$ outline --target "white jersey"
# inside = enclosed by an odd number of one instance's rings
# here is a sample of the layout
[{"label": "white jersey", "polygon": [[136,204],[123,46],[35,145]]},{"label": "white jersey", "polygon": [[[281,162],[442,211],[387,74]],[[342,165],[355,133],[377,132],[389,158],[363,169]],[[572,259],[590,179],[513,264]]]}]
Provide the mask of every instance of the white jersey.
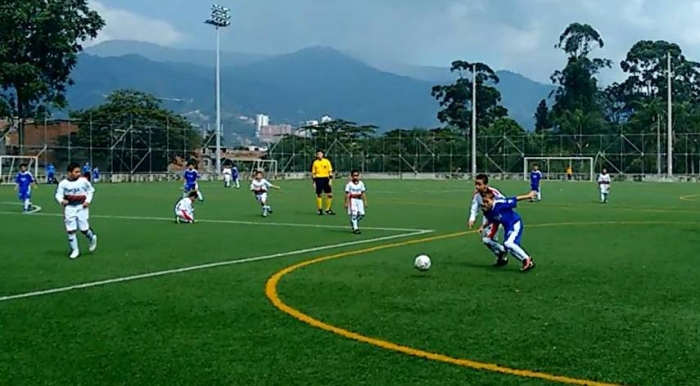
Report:
[{"label": "white jersey", "polygon": [[193,218],[194,216],[194,209],[192,204],[192,200],[190,198],[186,197],[187,198],[183,198],[179,201],[178,202],[175,207],[175,212],[176,216],[180,216],[184,212],[188,217]]},{"label": "white jersey", "polygon": [[366,188],[363,182],[359,180],[357,184],[351,181],[346,184],[345,191],[346,195],[347,194],[350,199],[361,199],[362,194],[366,193]]},{"label": "white jersey", "polygon": [[[470,214],[469,221],[471,222],[476,220],[477,216],[481,209],[483,202],[481,195],[478,191],[475,191],[473,195],[472,202],[470,210]],[[501,192],[494,188],[488,187],[488,190],[494,194],[495,198],[506,198]]]},{"label": "white jersey", "polygon": [[255,179],[251,182],[250,189],[252,191],[257,195],[258,194],[267,193],[269,187],[273,186],[270,182],[263,178],[263,179],[259,180],[255,180]]},{"label": "white jersey", "polygon": [[601,192],[606,193],[609,191],[611,182],[611,178],[609,174],[600,174],[598,177],[597,181]]},{"label": "white jersey", "polygon": [[59,183],[55,194],[56,201],[61,205],[64,200],[68,201],[67,206],[81,206],[85,203],[91,203],[95,190],[91,183],[85,178],[79,178],[73,181],[65,179]]},{"label": "white jersey", "polygon": [[223,175],[227,176],[231,176],[232,174],[232,169],[227,167],[223,169]]},{"label": "white jersey", "polygon": [[358,216],[365,216],[365,211],[364,202],[362,199],[362,195],[366,192],[366,188],[363,182],[359,180],[357,184],[351,181],[346,184],[345,193],[348,197],[348,214]]}]

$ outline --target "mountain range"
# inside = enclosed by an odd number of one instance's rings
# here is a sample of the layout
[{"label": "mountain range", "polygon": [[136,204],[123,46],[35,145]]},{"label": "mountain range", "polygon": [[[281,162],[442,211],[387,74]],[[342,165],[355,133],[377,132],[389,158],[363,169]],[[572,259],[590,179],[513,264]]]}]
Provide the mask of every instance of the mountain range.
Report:
[{"label": "mountain range", "polygon": [[[296,124],[325,115],[366,124],[375,124],[382,130],[419,127],[432,128],[440,125],[435,116],[440,106],[429,94],[433,85],[449,83],[455,78],[448,68],[415,66],[395,63],[376,63],[327,47],[311,47],[292,53],[274,56],[228,52],[222,52],[222,114],[225,130],[243,137],[252,137],[253,127],[237,117],[244,116],[251,117],[260,113],[271,116],[271,122]],[[68,96],[71,109],[87,108],[104,102],[104,97],[116,89],[132,88],[151,93],[162,99],[166,106],[180,113],[196,113],[204,125],[212,120],[215,104],[214,81],[214,51],[178,49],[131,41],[109,41],[89,48],[82,54],[72,75],[76,84],[69,89]],[[534,110],[540,100],[547,97],[553,88],[508,71],[497,71],[501,81],[497,86],[512,117],[527,129],[532,129]]]}]

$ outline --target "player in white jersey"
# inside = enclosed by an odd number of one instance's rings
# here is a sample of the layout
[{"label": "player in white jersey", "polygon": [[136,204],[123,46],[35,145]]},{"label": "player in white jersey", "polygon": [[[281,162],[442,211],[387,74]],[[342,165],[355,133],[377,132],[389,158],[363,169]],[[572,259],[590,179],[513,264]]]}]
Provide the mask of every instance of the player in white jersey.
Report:
[{"label": "player in white jersey", "polygon": [[[484,226],[487,222],[486,218],[482,216],[482,226],[483,230],[480,235],[483,243],[497,258],[494,266],[500,267],[507,264],[507,252],[504,246],[498,242],[497,234],[499,227],[499,223],[494,223]],[[485,174],[478,174],[475,179],[475,191],[473,195],[468,224],[469,229],[473,228],[478,215],[481,211],[483,203],[482,194],[490,191],[496,198],[504,198],[503,194],[496,189],[488,186],[488,176]]]},{"label": "player in white jersey", "polygon": [[223,169],[224,185],[224,187],[229,188],[231,187],[232,177],[232,169],[230,165],[226,165]]},{"label": "player in white jersey", "polygon": [[94,195],[95,189],[87,179],[81,177],[81,168],[79,164],[75,163],[70,163],[67,169],[67,174],[65,179],[59,183],[55,194],[55,198],[58,203],[64,207],[64,222],[71,250],[70,259],[74,259],[80,256],[76,234],[78,229],[90,240],[89,251],[94,252],[97,246],[97,236],[90,227],[89,222],[89,209]]},{"label": "player in white jersey", "polygon": [[608,197],[610,189],[611,183],[611,178],[604,167],[601,173],[598,177],[597,182],[599,186],[600,194],[600,199],[601,203],[608,203]]},{"label": "player in white jersey", "polygon": [[280,187],[272,184],[264,178],[262,172],[258,171],[254,174],[254,178],[250,185],[250,189],[253,193],[256,199],[262,208],[262,216],[267,218],[267,215],[272,213],[272,209],[267,203],[267,193],[269,188],[280,189]]},{"label": "player in white jersey", "polygon": [[190,224],[195,222],[194,213],[194,208],[193,206],[194,202],[198,197],[196,192],[193,191],[188,194],[188,197],[183,198],[178,201],[176,205],[174,210],[175,214],[175,220],[177,224],[184,223]]},{"label": "player in white jersey", "polygon": [[346,184],[345,191],[344,206],[347,210],[350,217],[353,233],[360,234],[359,223],[361,219],[365,216],[365,209],[367,205],[366,188],[364,184],[360,179],[360,172],[354,169],[351,173],[351,180]]}]

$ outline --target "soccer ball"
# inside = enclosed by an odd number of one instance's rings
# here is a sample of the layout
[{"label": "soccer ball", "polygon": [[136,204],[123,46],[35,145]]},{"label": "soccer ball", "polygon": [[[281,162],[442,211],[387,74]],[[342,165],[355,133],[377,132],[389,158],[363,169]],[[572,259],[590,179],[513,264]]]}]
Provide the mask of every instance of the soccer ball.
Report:
[{"label": "soccer ball", "polygon": [[414,263],[414,267],[420,271],[426,271],[430,269],[431,265],[431,260],[429,256],[425,255],[420,255],[415,258]]}]

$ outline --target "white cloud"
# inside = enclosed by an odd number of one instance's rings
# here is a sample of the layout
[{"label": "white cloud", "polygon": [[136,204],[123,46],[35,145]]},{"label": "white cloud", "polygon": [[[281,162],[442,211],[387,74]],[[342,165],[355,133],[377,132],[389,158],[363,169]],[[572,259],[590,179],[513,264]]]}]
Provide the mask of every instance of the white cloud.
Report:
[{"label": "white cloud", "polygon": [[153,19],[122,9],[109,7],[98,1],[90,1],[90,7],[99,13],[105,21],[106,25],[95,40],[90,41],[87,46],[98,44],[98,43],[111,40],[132,40],[153,43],[166,46],[172,45],[181,42],[185,39],[185,35],[174,28],[171,24],[166,21],[157,19]]}]

